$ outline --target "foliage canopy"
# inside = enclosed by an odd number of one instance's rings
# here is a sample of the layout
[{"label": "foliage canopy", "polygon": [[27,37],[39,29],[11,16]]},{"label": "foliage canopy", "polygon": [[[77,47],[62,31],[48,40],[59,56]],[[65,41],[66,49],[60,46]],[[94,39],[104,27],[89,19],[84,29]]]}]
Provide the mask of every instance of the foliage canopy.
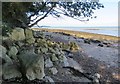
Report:
[{"label": "foliage canopy", "polygon": [[[11,27],[20,27],[24,28],[31,27],[35,25],[37,25],[37,23],[46,17],[50,15],[52,15],[54,17],[61,17],[59,16],[64,15],[81,21],[84,20],[88,20],[93,17],[94,10],[99,9],[104,7],[100,2],[99,4],[98,0],[70,0],[69,2],[66,0],[58,0],[55,2],[54,2],[50,0],[43,0],[45,1],[37,2],[3,2],[2,7],[2,19],[3,23],[4,23],[10,26]],[[33,18],[34,16],[34,20]]]}]

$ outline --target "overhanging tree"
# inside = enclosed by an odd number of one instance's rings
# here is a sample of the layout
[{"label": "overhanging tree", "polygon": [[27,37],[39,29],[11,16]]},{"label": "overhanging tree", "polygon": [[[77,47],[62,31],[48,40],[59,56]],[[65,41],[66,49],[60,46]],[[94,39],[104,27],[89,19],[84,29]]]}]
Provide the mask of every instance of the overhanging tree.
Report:
[{"label": "overhanging tree", "polygon": [[31,27],[35,25],[37,25],[37,23],[46,17],[50,15],[52,15],[54,17],[61,17],[59,16],[63,15],[82,21],[87,21],[91,18],[93,18],[93,16],[94,10],[99,9],[105,7],[97,0],[70,0],[69,2],[66,0],[44,0],[40,2],[3,2],[2,7],[3,11],[2,9],[2,19],[3,23],[4,23],[10,26],[11,27],[20,27],[24,28]]}]

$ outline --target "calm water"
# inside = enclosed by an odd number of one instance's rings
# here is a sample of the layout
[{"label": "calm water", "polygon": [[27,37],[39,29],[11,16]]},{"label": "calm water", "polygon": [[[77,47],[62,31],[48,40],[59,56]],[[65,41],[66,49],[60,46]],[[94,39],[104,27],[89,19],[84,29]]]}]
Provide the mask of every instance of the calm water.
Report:
[{"label": "calm water", "polygon": [[118,32],[120,29],[120,28],[116,27],[69,27],[55,26],[42,26],[42,28],[55,29],[61,29],[70,30],[79,31],[93,33],[102,34],[106,35],[119,36],[120,36],[120,34],[118,34]]}]

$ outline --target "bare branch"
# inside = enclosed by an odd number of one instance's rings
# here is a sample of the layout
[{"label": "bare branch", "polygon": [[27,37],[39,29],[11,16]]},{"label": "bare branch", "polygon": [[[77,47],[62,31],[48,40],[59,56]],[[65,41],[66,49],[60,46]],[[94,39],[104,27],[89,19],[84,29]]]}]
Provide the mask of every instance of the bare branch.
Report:
[{"label": "bare branch", "polygon": [[44,16],[39,19],[32,24],[31,24],[27,27],[32,27],[33,26],[46,17],[53,8],[54,7],[51,7]]}]

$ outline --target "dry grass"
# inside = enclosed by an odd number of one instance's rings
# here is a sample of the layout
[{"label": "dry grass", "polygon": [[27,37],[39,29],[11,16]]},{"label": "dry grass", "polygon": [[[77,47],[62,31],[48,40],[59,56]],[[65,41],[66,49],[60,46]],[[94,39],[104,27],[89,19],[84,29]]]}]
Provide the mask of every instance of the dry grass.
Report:
[{"label": "dry grass", "polygon": [[44,31],[53,32],[61,32],[75,36],[80,37],[86,38],[99,40],[104,41],[102,40],[106,41],[104,40],[109,41],[113,41],[118,42],[119,39],[120,41],[120,37],[113,36],[107,35],[97,34],[84,32],[74,31],[69,30],[57,29],[52,29],[38,28],[32,28],[32,30],[37,31],[46,30]]}]

